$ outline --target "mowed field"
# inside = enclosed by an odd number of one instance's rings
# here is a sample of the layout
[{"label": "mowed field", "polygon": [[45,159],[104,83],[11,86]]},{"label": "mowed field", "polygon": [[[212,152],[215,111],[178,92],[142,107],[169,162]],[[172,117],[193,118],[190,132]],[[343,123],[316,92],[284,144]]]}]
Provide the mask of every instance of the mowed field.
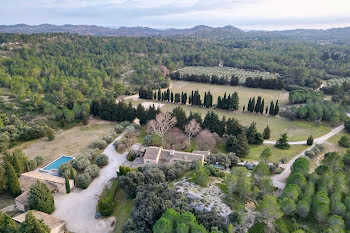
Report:
[{"label": "mowed field", "polygon": [[223,96],[226,91],[227,96],[235,92],[236,91],[238,93],[240,102],[240,111],[245,104],[246,108],[248,103],[249,98],[256,97],[256,98],[260,95],[265,101],[265,107],[269,105],[271,100],[275,101],[279,99],[279,105],[281,106],[287,104],[288,102],[289,93],[286,91],[277,90],[273,90],[254,88],[248,88],[240,86],[218,85],[207,84],[194,82],[181,81],[177,81],[171,80],[171,90],[175,93],[179,93],[184,92],[188,93],[188,97],[191,94],[192,90],[198,90],[201,95],[202,100],[204,97],[204,92],[210,91],[213,96],[213,104],[216,104],[218,96]]},{"label": "mowed field", "polygon": [[[277,140],[282,133],[287,133],[290,141],[299,141],[306,140],[311,134],[315,138],[319,137],[329,132],[332,129],[327,125],[298,120],[292,121],[288,119],[277,116],[277,117],[247,113],[242,113],[242,106],[247,104],[251,96],[261,96],[265,99],[265,103],[269,104],[271,100],[279,100],[281,106],[288,103],[288,92],[284,91],[249,88],[239,86],[237,87],[218,85],[214,85],[190,82],[182,81],[171,81],[171,90],[174,92],[185,92],[189,93],[193,90],[199,90],[204,96],[204,92],[210,90],[214,98],[214,102],[216,104],[217,96],[222,95],[226,92],[228,94],[237,91],[240,99],[240,110],[235,112],[216,109],[210,109],[194,106],[174,104],[173,103],[153,101],[156,103],[160,103],[165,104],[160,108],[164,112],[171,112],[175,107],[180,106],[185,110],[188,115],[191,112],[199,112],[202,116],[203,119],[208,111],[214,110],[221,119],[224,115],[227,119],[233,117],[238,120],[242,125],[249,126],[252,122],[256,122],[258,130],[262,131],[268,124],[271,130],[271,140]],[[136,105],[139,103],[150,102],[150,100],[135,99],[131,102]]]},{"label": "mowed field", "polygon": [[115,124],[106,121],[94,120],[89,122],[89,125],[85,126],[77,126],[67,130],[56,133],[54,141],[48,141],[47,138],[43,138],[24,143],[13,149],[21,149],[29,159],[33,159],[36,155],[41,155],[44,159],[43,167],[44,166],[52,161],[62,155],[74,156],[77,155],[84,150],[94,141],[101,138],[105,135],[108,135],[114,128]]}]

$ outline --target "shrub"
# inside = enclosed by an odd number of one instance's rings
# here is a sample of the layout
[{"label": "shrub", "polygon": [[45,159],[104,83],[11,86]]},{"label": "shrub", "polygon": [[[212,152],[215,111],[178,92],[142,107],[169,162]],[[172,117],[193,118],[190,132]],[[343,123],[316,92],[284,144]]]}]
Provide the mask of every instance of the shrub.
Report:
[{"label": "shrub", "polygon": [[115,131],[111,131],[110,135],[108,135],[114,139],[115,137],[116,139],[117,134],[118,135]]},{"label": "shrub", "polygon": [[137,152],[134,150],[130,150],[130,151],[127,158],[129,161],[134,161],[137,156]]},{"label": "shrub", "polygon": [[86,189],[89,185],[91,182],[91,177],[89,173],[85,173],[78,175],[76,179],[76,186],[81,188]]},{"label": "shrub", "polygon": [[29,170],[32,171],[37,168],[37,162],[34,158],[34,160],[29,160],[28,162]]},{"label": "shrub", "polygon": [[320,147],[316,147],[316,146],[310,150],[312,151],[316,154],[314,155],[317,155],[322,151],[318,148]]},{"label": "shrub", "polygon": [[133,123],[133,124],[130,125],[135,128],[137,130],[139,130],[141,127],[141,125]]},{"label": "shrub", "polygon": [[315,147],[319,148],[320,151],[323,151],[325,148],[323,144],[316,144]]},{"label": "shrub", "polygon": [[106,199],[108,198],[105,198],[101,197],[98,201],[98,206],[99,212],[100,212],[102,216],[108,216],[112,215],[114,208],[113,202],[109,200]]},{"label": "shrub", "polygon": [[266,225],[264,223],[258,222],[254,224],[248,231],[248,233],[265,233]]},{"label": "shrub", "polygon": [[315,157],[315,153],[311,150],[309,150],[305,152],[305,156],[306,156],[312,159],[313,158]]},{"label": "shrub", "polygon": [[112,142],[113,141],[113,137],[107,135],[103,137],[102,140],[106,142],[108,144]]},{"label": "shrub", "polygon": [[131,125],[132,124],[128,121],[124,121],[119,124],[121,125],[125,128]]},{"label": "shrub", "polygon": [[39,156],[35,156],[34,160],[37,162],[37,166],[40,166],[43,162],[44,160],[42,156],[38,155]]},{"label": "shrub", "polygon": [[72,166],[77,170],[81,171],[88,167],[90,165],[90,161],[87,156],[82,156],[78,157],[78,158],[71,161]]},{"label": "shrub", "polygon": [[120,125],[122,124],[117,124],[114,129],[116,133],[120,134],[121,133],[124,131],[124,126]]},{"label": "shrub", "polygon": [[309,136],[307,140],[307,145],[313,145],[314,140],[312,136]]},{"label": "shrub", "polygon": [[108,164],[109,160],[108,156],[107,156],[103,154],[102,154],[98,156],[97,156],[96,160],[96,164],[100,167],[106,166]]},{"label": "shrub", "polygon": [[68,163],[65,163],[59,166],[58,172],[60,176],[65,177],[63,176],[68,175],[69,178],[70,176],[71,171],[72,167],[74,169],[71,163],[67,162]]},{"label": "shrub", "polygon": [[146,135],[144,138],[144,143],[147,147],[148,146],[152,145],[153,141],[153,136],[151,135]]},{"label": "shrub", "polygon": [[342,136],[338,142],[340,146],[347,148],[350,148],[350,142],[348,136],[344,135],[345,136]]},{"label": "shrub", "polygon": [[89,148],[94,149],[96,148],[101,149],[105,149],[103,148],[107,147],[107,143],[103,140],[97,140],[95,141],[89,145]]},{"label": "shrub", "polygon": [[135,127],[131,125],[128,126],[124,129],[127,131],[136,131]]},{"label": "shrub", "polygon": [[85,168],[84,173],[86,173],[90,174],[90,175],[92,179],[98,177],[99,175],[99,171],[100,171],[99,167],[95,164],[91,164],[91,165]]}]

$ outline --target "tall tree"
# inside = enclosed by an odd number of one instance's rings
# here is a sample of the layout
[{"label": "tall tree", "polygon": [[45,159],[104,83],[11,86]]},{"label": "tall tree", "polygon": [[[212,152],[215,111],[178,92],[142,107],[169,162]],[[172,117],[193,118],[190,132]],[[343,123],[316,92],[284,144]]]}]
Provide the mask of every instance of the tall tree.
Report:
[{"label": "tall tree", "polygon": [[50,214],[55,210],[54,199],[50,190],[47,185],[38,181],[38,182],[33,185],[30,189],[29,191],[28,198],[29,208]]},{"label": "tall tree", "polygon": [[283,215],[282,211],[280,210],[280,206],[275,196],[273,195],[265,195],[262,200],[260,200],[257,207],[257,211],[259,214],[259,218],[260,218],[266,223],[267,227],[271,230],[273,230],[273,224],[275,220],[281,218]]},{"label": "tall tree", "polygon": [[154,120],[149,121],[147,125],[147,131],[151,133],[151,134],[155,134],[159,136],[160,137],[162,141],[162,146],[164,143],[164,138],[167,131],[175,125],[177,121],[175,117],[174,117],[169,113],[159,113]]},{"label": "tall tree", "polygon": [[44,220],[39,220],[35,218],[31,211],[28,211],[25,218],[25,221],[21,223],[20,227],[19,228],[19,233],[50,233],[50,228],[42,221]]},{"label": "tall tree", "polygon": [[185,132],[188,138],[188,146],[191,146],[191,141],[192,137],[196,136],[200,131],[201,129],[199,123],[194,119],[192,119],[185,127]]},{"label": "tall tree", "polygon": [[11,196],[16,197],[21,194],[20,185],[18,179],[18,177],[13,167],[10,163],[6,161],[4,166],[5,168],[8,182],[8,189],[11,195]]}]

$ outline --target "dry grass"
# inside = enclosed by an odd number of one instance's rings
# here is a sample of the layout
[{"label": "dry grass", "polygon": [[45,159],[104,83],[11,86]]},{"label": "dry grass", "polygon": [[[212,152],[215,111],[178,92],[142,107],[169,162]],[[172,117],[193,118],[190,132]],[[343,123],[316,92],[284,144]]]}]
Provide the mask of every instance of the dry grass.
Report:
[{"label": "dry grass", "polygon": [[47,164],[62,155],[67,155],[71,156],[78,155],[82,151],[87,148],[89,144],[98,139],[108,134],[113,128],[115,124],[109,122],[96,120],[90,121],[88,126],[77,126],[72,128],[68,130],[62,131],[55,135],[55,139],[52,141],[48,141],[47,138],[43,138],[24,143],[13,149],[21,149],[26,155],[29,159],[33,159],[35,156],[40,155],[44,158],[44,162],[43,166]]},{"label": "dry grass", "polygon": [[346,135],[346,136],[350,137],[350,134],[343,130],[326,141],[324,144],[326,146],[326,150],[329,151],[336,151],[341,153],[345,153],[347,149],[339,145],[338,142],[342,136]]}]

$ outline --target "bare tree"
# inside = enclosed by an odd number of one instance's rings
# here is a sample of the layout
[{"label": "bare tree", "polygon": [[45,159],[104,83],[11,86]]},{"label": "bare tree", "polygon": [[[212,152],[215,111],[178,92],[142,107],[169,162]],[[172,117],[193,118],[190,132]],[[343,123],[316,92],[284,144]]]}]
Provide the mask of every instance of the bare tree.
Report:
[{"label": "bare tree", "polygon": [[167,132],[165,136],[165,140],[167,144],[167,148],[171,149],[180,150],[184,149],[186,146],[186,135],[178,128],[172,128]]},{"label": "bare tree", "polygon": [[122,140],[121,139],[122,144],[124,144],[128,151],[129,152],[130,152],[132,145],[136,143],[136,136],[138,135],[138,131],[134,129],[130,130],[127,130],[127,131]]},{"label": "bare tree", "polygon": [[200,132],[201,128],[199,124],[196,120],[192,119],[185,127],[185,132],[188,138],[188,144],[189,148],[191,145],[191,141],[192,137],[196,136],[199,132]]},{"label": "bare tree", "polygon": [[214,135],[207,130],[203,130],[196,136],[195,141],[196,139],[196,144],[199,146],[200,150],[212,150],[214,149],[216,145],[216,141]]},{"label": "bare tree", "polygon": [[147,125],[147,131],[152,134],[158,135],[161,138],[162,142],[162,146],[164,143],[164,138],[166,133],[175,125],[177,121],[175,117],[171,117],[173,116],[171,114],[167,112],[168,113],[159,113],[154,120],[149,121]]}]

